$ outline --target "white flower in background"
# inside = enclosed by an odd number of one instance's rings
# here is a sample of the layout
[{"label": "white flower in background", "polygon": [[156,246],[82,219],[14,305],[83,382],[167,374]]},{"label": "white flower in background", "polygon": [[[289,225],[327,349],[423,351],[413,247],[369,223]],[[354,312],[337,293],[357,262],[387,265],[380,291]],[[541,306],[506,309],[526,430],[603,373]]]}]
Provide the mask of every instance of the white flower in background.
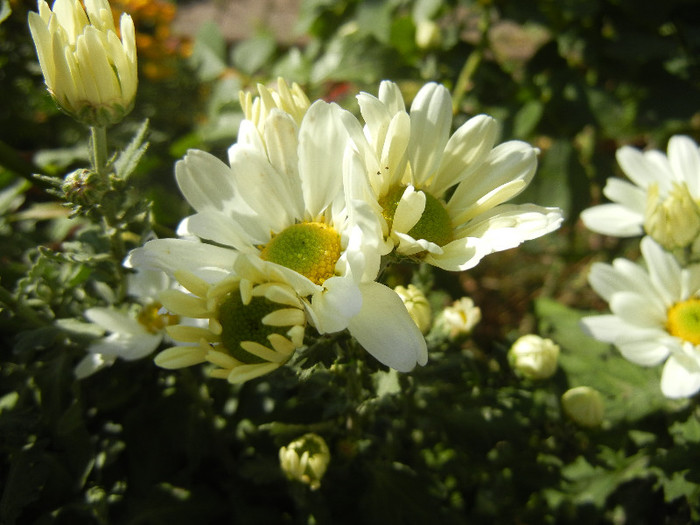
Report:
[{"label": "white flower in background", "polygon": [[443,85],[428,83],[417,94],[407,114],[398,85],[384,80],[380,85],[378,98],[363,92],[357,97],[365,123],[364,130],[353,119],[346,119],[346,124],[357,146],[358,162],[364,165],[366,178],[350,178],[347,190],[353,198],[373,202],[382,223],[385,240],[384,253],[394,249],[398,255],[412,257],[447,270],[458,271],[473,268],[485,255],[514,247],[525,241],[539,237],[558,228],[562,220],[561,210],[526,204],[504,204],[527,187],[536,172],[538,150],[523,142],[509,141],[494,147],[497,133],[497,122],[486,114],[473,117],[451,135],[452,105],[450,94]]},{"label": "white flower in background", "polygon": [[[286,284],[273,282],[257,283],[233,274],[214,285],[187,272],[176,271],[175,275],[180,284],[191,293],[172,289],[160,292],[159,298],[167,310],[185,319],[207,319],[207,326],[194,326],[183,323],[167,326],[167,332],[173,340],[190,345],[175,346],[162,351],[155,358],[156,365],[169,369],[181,368],[207,362],[216,366],[210,373],[212,377],[225,378],[231,383],[241,383],[277,369],[289,360],[295,350],[303,345],[306,319],[302,303],[294,290]],[[257,277],[257,273],[253,270],[249,274]]]},{"label": "white flower in background", "polygon": [[85,0],[85,10],[79,0],[55,0],[52,11],[44,0],[38,0],[39,13],[30,11],[28,21],[47,88],[58,104],[73,117],[90,125],[104,126],[121,120],[132,108],[138,81],[134,23],[130,16],[123,13],[120,20],[121,41],[117,35],[112,12],[108,0]]},{"label": "white flower in background", "polygon": [[[336,332],[347,328],[363,347],[382,363],[403,372],[427,361],[427,348],[424,340],[397,294],[375,280],[379,271],[381,235],[376,217],[365,203],[347,200],[343,190],[343,175],[358,167],[346,153],[350,144],[343,122],[345,112],[335,105],[317,101],[305,112],[300,125],[288,114],[276,107],[271,109],[264,123],[264,143],[238,142],[229,149],[229,166],[207,153],[193,149],[176,166],[176,178],[181,191],[196,213],[182,221],[178,229],[179,235],[216,242],[220,247],[201,248],[206,244],[182,240],[154,240],[132,253],[128,263],[135,267],[144,264],[167,271],[185,270],[201,278],[204,270],[224,276],[244,261],[272,281],[287,283],[301,297],[310,323],[321,333]],[[216,251],[214,259],[202,256],[204,251]],[[254,141],[259,125],[248,136]],[[187,243],[194,248],[191,253],[181,245]],[[172,250],[177,250],[178,257],[171,257]]]},{"label": "white flower in background", "polygon": [[330,451],[324,439],[315,433],[309,433],[293,441],[288,445],[280,448],[279,457],[281,469],[289,479],[300,481],[308,485],[313,490],[319,489],[322,478],[326,471],[330,460]]},{"label": "white flower in background", "polygon": [[604,195],[613,202],[592,207],[581,212],[581,218],[587,228],[599,233],[619,237],[629,237],[641,235],[645,232],[668,250],[688,247],[700,236],[700,148],[690,137],[678,135],[669,139],[667,155],[655,149],[643,152],[629,146],[624,146],[617,150],[616,156],[619,166],[631,182],[615,177],[608,179],[603,191]]},{"label": "white flower in background", "polygon": [[604,404],[602,396],[598,391],[593,388],[586,386],[580,386],[569,389],[562,395],[561,400],[562,407],[567,416],[580,426],[591,428],[600,426],[603,421],[604,415]]},{"label": "white flower in background", "polygon": [[114,363],[118,357],[125,360],[135,360],[143,358],[155,351],[164,339],[166,326],[179,322],[178,317],[162,311],[162,306],[156,299],[157,293],[170,287],[173,283],[163,272],[144,270],[127,276],[128,293],[141,303],[128,309],[118,309],[111,307],[96,307],[86,310],[84,314],[87,319],[109,334],[92,342],[88,347],[88,354],[76,365],[75,375],[80,379],[90,376],[99,370]]},{"label": "white flower in background", "polygon": [[247,123],[243,125],[243,130],[248,130],[251,124],[262,135],[264,135],[265,123],[273,109],[279,109],[291,116],[295,123],[299,125],[311,104],[307,96],[298,84],[293,83],[291,88],[283,78],[278,78],[276,91],[259,84],[257,87],[259,96],[255,97],[249,92],[240,92],[239,99]]},{"label": "white flower in background", "polygon": [[560,351],[560,347],[551,340],[534,334],[527,334],[517,339],[509,350],[508,357],[512,367],[523,375],[528,378],[537,380],[549,378],[556,372],[558,364],[558,358]]},{"label": "white flower in background", "polygon": [[410,315],[422,333],[425,334],[430,330],[432,323],[432,311],[429,303],[422,291],[410,283],[408,287],[398,286],[393,289],[399,296],[405,305]]},{"label": "white flower in background", "polygon": [[472,299],[468,297],[464,297],[454,302],[450,305],[446,306],[438,316],[436,323],[450,338],[455,339],[470,334],[481,319],[482,315],[479,307],[475,305]]},{"label": "white flower in background", "polygon": [[646,268],[622,258],[616,259],[613,264],[595,263],[590,270],[589,282],[595,291],[609,303],[612,314],[587,317],[582,320],[583,326],[596,339],[614,344],[625,358],[634,363],[644,366],[655,366],[665,362],[661,379],[661,390],[668,398],[679,398],[692,396],[700,389],[700,264],[683,269],[671,254],[665,251],[649,236],[642,238],[641,248]]}]

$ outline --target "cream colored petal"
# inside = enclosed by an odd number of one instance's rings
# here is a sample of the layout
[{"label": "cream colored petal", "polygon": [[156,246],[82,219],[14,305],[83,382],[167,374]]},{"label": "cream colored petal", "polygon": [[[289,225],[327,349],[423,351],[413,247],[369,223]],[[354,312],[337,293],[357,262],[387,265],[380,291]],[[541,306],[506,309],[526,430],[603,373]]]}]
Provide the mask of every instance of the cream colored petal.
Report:
[{"label": "cream colored petal", "polygon": [[679,352],[671,355],[664,366],[661,379],[661,389],[665,396],[671,398],[684,398],[692,396],[700,390],[700,363],[697,356],[697,350],[689,352]]},{"label": "cream colored petal", "polygon": [[206,348],[199,346],[195,347],[181,346],[177,346],[162,351],[156,355],[154,361],[157,366],[168,369],[175,369],[187,367],[202,363],[206,361],[205,357],[208,351]]},{"label": "cream colored petal", "polygon": [[189,343],[197,343],[203,340],[212,343],[219,342],[220,338],[214,334],[208,329],[196,326],[178,325],[174,325],[166,327],[166,332],[174,341]]},{"label": "cream colored petal", "polygon": [[232,369],[227,378],[228,382],[234,384],[239,384],[261,376],[271,372],[280,367],[278,363],[265,363],[263,364],[246,364],[238,366]]},{"label": "cream colored petal", "polygon": [[412,103],[410,112],[411,126],[411,133],[409,149],[410,160],[413,171],[414,185],[420,186],[428,181],[436,172],[449,137],[452,123],[452,107],[450,93],[442,84],[428,83],[421,88]]},{"label": "cream colored petal", "polygon": [[247,352],[268,362],[275,363],[282,363],[289,359],[287,355],[280,354],[269,348],[256,342],[250,341],[244,341],[240,343],[241,348]]},{"label": "cream colored petal", "polygon": [[647,193],[645,190],[622,179],[616,177],[607,179],[603,192],[607,198],[616,203],[620,204],[635,213],[643,215],[646,207]]},{"label": "cream colored petal", "polygon": [[85,317],[102,328],[107,331],[135,335],[143,335],[148,333],[144,326],[134,319],[123,313],[112,308],[98,307],[93,307],[84,312]]},{"label": "cream colored petal", "polygon": [[675,135],[669,140],[668,147],[668,158],[673,170],[681,180],[685,181],[688,186],[690,192],[696,200],[700,198],[700,150],[695,142],[689,136]]},{"label": "cream colored petal", "polygon": [[659,294],[664,300],[668,307],[681,300],[681,269],[675,257],[660,246],[650,237],[644,237],[640,244],[642,254],[647,265],[650,278]]},{"label": "cream colored petal", "polygon": [[644,219],[643,214],[633,211],[626,207],[618,204],[601,204],[603,205],[594,206],[585,210],[581,213],[580,217],[586,227],[592,231],[606,235],[621,237],[631,237],[643,234],[643,225]]},{"label": "cream colored petal", "polygon": [[230,168],[216,157],[206,152],[199,150],[189,150],[184,158],[176,163],[175,169],[176,181],[184,197],[195,210],[200,211],[211,209],[227,212],[235,198],[233,174]]},{"label": "cream colored petal", "polygon": [[660,157],[659,152],[649,152],[643,153],[636,149],[629,146],[623,146],[616,151],[616,158],[618,163],[623,171],[634,183],[642,188],[646,189],[653,183],[657,183],[662,193],[667,192],[674,177],[670,164]]},{"label": "cream colored petal", "polygon": [[401,233],[408,233],[416,224],[420,219],[425,209],[426,196],[422,191],[416,190],[411,186],[408,186],[404,192],[396,208],[395,214],[393,219],[392,230]]},{"label": "cream colored petal", "polygon": [[426,189],[434,195],[441,195],[449,188],[467,178],[475,171],[488,156],[494,145],[498,132],[498,126],[496,120],[486,115],[478,115],[465,122],[450,138],[445,148],[436,177]]},{"label": "cream colored petal", "polygon": [[378,98],[385,104],[392,115],[397,113],[406,111],[404,100],[399,87],[396,83],[389,81],[382,81],[379,87]]},{"label": "cream colored petal", "polygon": [[279,327],[296,325],[305,323],[305,316],[303,311],[296,308],[289,308],[285,309],[281,309],[273,311],[262,318],[261,322],[266,325]]}]

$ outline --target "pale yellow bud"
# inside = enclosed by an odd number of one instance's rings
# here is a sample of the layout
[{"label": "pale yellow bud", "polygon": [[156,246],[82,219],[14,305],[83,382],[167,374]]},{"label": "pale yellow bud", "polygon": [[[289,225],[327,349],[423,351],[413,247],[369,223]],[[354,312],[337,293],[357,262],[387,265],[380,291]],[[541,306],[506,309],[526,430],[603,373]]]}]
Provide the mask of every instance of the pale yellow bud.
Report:
[{"label": "pale yellow bud", "polygon": [[660,197],[658,184],[652,184],[648,189],[644,223],[645,230],[651,237],[667,250],[672,250],[689,246],[700,236],[700,209],[690,193],[686,183],[674,182],[666,198]]},{"label": "pale yellow bud", "polygon": [[418,47],[422,49],[427,49],[434,48],[440,45],[442,38],[440,28],[437,23],[431,20],[425,19],[417,22],[416,27],[415,40]]},{"label": "pale yellow bud", "polygon": [[537,380],[549,378],[556,372],[560,350],[559,346],[549,339],[543,338],[534,334],[528,334],[517,339],[509,351],[508,357],[512,367],[526,377]]},{"label": "pale yellow bud", "polygon": [[428,301],[424,294],[415,286],[409,284],[408,287],[397,286],[394,290],[399,296],[405,305],[409,314],[422,333],[425,334],[430,330],[432,323],[432,312]]},{"label": "pale yellow bud", "polygon": [[110,6],[107,0],[85,0],[85,10],[79,0],[55,0],[52,11],[44,0],[38,2],[39,12],[29,12],[28,22],[47,88],[61,108],[78,120],[92,126],[105,126],[119,121],[132,109],[138,81],[134,23],[129,15],[123,14],[120,21],[121,40],[117,34]]},{"label": "pale yellow bud", "polygon": [[280,465],[286,476],[290,479],[300,481],[308,485],[313,490],[318,489],[322,478],[330,461],[330,452],[324,438],[314,433],[308,433],[293,441],[287,447],[281,447],[279,453]]},{"label": "pale yellow bud", "polygon": [[568,390],[562,396],[561,401],[564,412],[576,423],[581,426],[588,427],[597,427],[602,423],[604,414],[604,405],[602,395],[596,390],[587,386],[580,386]]},{"label": "pale yellow bud", "polygon": [[479,307],[475,306],[473,300],[467,297],[463,297],[451,305],[444,308],[440,315],[439,322],[440,326],[447,332],[450,338],[455,338],[470,334],[475,326],[481,319],[481,311]]}]

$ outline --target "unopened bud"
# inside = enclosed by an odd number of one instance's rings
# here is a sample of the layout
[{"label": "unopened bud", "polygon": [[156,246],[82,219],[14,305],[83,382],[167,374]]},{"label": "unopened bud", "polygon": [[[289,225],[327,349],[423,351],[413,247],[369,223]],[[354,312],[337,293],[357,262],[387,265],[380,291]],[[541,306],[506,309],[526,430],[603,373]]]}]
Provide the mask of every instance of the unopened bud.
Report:
[{"label": "unopened bud", "polygon": [[424,294],[416,286],[408,284],[409,287],[397,286],[394,290],[400,297],[407,309],[409,314],[423,334],[427,333],[430,330],[432,322],[432,312],[428,301]]},{"label": "unopened bud", "polygon": [[543,338],[534,334],[529,334],[521,337],[512,345],[508,355],[511,366],[526,377],[537,380],[549,378],[556,372],[560,350],[559,346],[549,339]]},{"label": "unopened bud", "polygon": [[604,406],[602,396],[597,390],[587,386],[580,386],[568,390],[562,396],[561,401],[564,412],[576,423],[581,426],[592,428],[598,426],[602,423],[604,414]]},{"label": "unopened bud", "polygon": [[290,479],[300,481],[308,485],[313,490],[319,489],[322,478],[330,461],[330,452],[324,438],[314,433],[308,433],[293,441],[285,447],[281,447],[279,453],[280,465],[284,473]]},{"label": "unopened bud", "polygon": [[690,193],[686,183],[673,182],[671,189],[666,197],[662,198],[659,193],[658,184],[652,184],[648,189],[644,223],[644,227],[647,233],[662,246],[668,250],[687,247],[695,241],[700,234],[700,209]]}]

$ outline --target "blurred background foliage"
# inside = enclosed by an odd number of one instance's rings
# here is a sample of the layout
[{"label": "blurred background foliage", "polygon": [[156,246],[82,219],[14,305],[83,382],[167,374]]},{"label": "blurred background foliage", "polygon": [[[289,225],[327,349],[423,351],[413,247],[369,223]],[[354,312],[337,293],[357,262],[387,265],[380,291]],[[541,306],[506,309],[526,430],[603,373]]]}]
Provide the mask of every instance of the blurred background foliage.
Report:
[{"label": "blurred background foliage", "polygon": [[[483,320],[467,340],[432,339],[429,365],[400,377],[376,365],[343,334],[302,351],[293,366],[239,387],[204,379],[199,369],[165,372],[146,362],[123,362],[78,383],[72,371],[94,334],[81,321],[84,308],[115,302],[114,262],[107,258],[109,238],[60,203],[32,173],[58,178],[86,163],[87,134],[57,109],[45,90],[26,22],[34,1],[2,0],[0,10],[0,347],[0,523],[190,524],[195,523],[490,523],[693,523],[700,519],[700,424],[696,402],[665,401],[658,390],[658,371],[631,366],[609,347],[583,336],[578,319],[605,306],[586,286],[587,267],[594,261],[635,254],[635,244],[587,233],[577,220],[580,210],[601,201],[600,189],[606,178],[619,173],[613,154],[622,144],[663,149],[672,133],[700,137],[700,10],[694,0],[441,1],[437,0],[303,0],[292,39],[282,40],[264,23],[248,29],[246,38],[231,41],[214,19],[185,35],[173,31],[178,9],[192,8],[197,2],[118,0],[112,7],[131,13],[137,26],[141,75],[135,110],[109,133],[113,149],[123,148],[147,118],[150,124],[149,149],[128,182],[150,204],[152,230],[168,237],[188,210],[173,181],[173,164],[190,148],[202,148],[224,158],[242,117],[237,93],[282,76],[303,86],[311,98],[325,98],[357,112],[354,95],[359,89],[375,94],[380,79],[398,81],[407,100],[428,80],[443,82],[453,94],[455,127],[479,112],[494,115],[502,124],[502,140],[523,139],[541,148],[539,173],[521,200],[563,207],[568,220],[559,232],[509,252],[493,255],[472,271],[458,275],[396,268],[386,278],[390,285],[413,283],[426,291],[436,310],[466,294],[482,308]],[[285,479],[276,457],[279,447],[308,431],[322,434],[331,448],[331,463],[319,491]],[[531,331],[552,338],[562,347],[559,371],[550,381],[525,381],[510,369],[505,354],[517,336]],[[592,385],[605,396],[605,422],[599,429],[581,429],[563,415],[558,400],[568,387]],[[135,218],[122,233],[127,249],[143,242],[141,224]]]}]

